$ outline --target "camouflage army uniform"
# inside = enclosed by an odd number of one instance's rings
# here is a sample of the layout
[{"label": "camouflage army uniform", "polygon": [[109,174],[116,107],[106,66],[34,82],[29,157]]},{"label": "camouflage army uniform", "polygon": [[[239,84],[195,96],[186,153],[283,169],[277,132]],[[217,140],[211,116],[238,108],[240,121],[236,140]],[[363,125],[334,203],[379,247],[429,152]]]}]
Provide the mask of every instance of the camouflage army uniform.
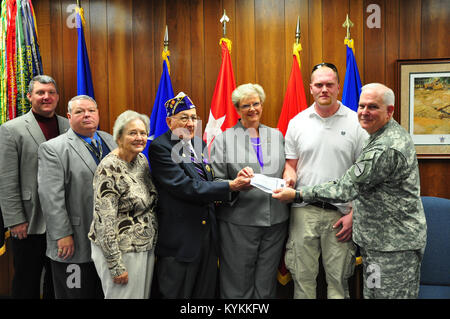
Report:
[{"label": "camouflage army uniform", "polygon": [[[391,119],[386,125],[370,136],[357,161],[339,180],[301,189],[305,203],[320,200],[330,202],[345,202],[353,200],[353,240],[360,246],[364,264],[364,294],[366,298],[417,298],[421,262],[426,241],[426,221],[420,197],[420,185],[418,165],[414,145],[410,136],[397,122]],[[405,254],[415,257],[405,259]]]}]

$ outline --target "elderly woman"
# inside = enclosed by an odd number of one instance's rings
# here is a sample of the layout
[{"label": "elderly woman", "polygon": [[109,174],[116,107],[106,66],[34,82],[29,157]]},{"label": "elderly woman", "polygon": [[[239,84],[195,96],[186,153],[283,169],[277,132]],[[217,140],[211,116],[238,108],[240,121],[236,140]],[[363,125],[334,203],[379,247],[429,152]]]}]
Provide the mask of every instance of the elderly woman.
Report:
[{"label": "elderly woman", "polygon": [[[272,198],[270,193],[266,193],[257,188],[252,188],[246,191],[241,191],[233,205],[219,207],[217,212],[220,240],[220,293],[222,298],[274,298],[276,293],[277,269],[280,261],[287,232],[288,207]],[[235,126],[216,137],[211,150],[211,162],[217,179],[226,180],[233,179],[240,170],[248,166],[255,172],[271,177],[282,178],[285,159],[283,135],[278,131],[260,123],[265,95],[263,88],[257,84],[243,84],[234,90],[231,97],[237,112],[241,118]]]},{"label": "elderly woman", "polygon": [[118,146],[100,162],[94,176],[94,214],[89,236],[92,248],[92,257],[101,280],[105,298],[149,298],[154,266],[154,251],[157,235],[157,222],[155,212],[157,193],[151,178],[147,158],[140,152],[145,148],[149,131],[149,117],[132,111],[124,111],[117,119],[113,128],[113,136]]}]

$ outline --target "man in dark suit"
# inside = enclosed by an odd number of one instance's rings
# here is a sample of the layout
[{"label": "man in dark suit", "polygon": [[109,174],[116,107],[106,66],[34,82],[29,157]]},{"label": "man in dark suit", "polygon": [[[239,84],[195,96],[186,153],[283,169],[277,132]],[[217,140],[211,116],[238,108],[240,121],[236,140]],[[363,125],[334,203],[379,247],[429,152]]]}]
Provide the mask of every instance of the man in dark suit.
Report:
[{"label": "man in dark suit", "polygon": [[99,115],[96,102],[90,96],[80,95],[71,99],[68,104],[68,116],[71,128],[66,133],[39,146],[38,192],[47,226],[47,255],[51,260],[56,299],[93,298],[103,298],[101,283],[91,257],[90,241],[87,236],[90,228],[93,216],[93,177],[99,161],[111,151],[116,148],[116,144],[112,136],[106,132],[98,131]]},{"label": "man in dark suit", "polygon": [[46,227],[42,212],[38,194],[37,174],[38,168],[38,147],[42,143],[66,132],[69,127],[68,120],[54,113],[59,100],[59,96],[55,80],[45,75],[37,75],[30,81],[27,96],[31,103],[31,110],[27,113],[5,123],[0,126],[0,203],[5,227],[9,228],[12,239],[11,243],[14,260],[14,276],[12,286],[12,298],[40,298],[40,281],[44,267],[46,275],[44,282],[43,298],[52,298],[53,292],[48,258],[45,257],[46,243]]},{"label": "man in dark suit", "polygon": [[217,242],[217,228],[215,212],[215,201],[230,202],[232,198],[233,192],[249,187],[250,179],[242,176],[240,171],[235,180],[222,182],[213,182],[213,171],[204,154],[205,144],[199,137],[193,135],[198,121],[195,107],[190,98],[181,91],[176,97],[166,102],[168,131],[154,140],[149,147],[149,158],[155,183],[157,187],[159,196],[157,212],[158,216],[159,234],[156,250],[157,259],[156,270],[156,276],[162,298],[216,298],[217,260],[218,255]]}]

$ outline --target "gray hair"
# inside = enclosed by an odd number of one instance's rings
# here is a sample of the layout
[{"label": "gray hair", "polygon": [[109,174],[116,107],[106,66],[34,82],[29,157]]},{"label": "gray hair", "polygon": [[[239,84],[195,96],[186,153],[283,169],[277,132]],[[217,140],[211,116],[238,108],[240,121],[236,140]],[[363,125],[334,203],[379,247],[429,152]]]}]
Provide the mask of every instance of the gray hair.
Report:
[{"label": "gray hair", "polygon": [[265,93],[263,88],[258,84],[246,83],[248,84],[243,84],[239,86],[233,91],[231,96],[232,102],[237,109],[239,106],[240,101],[251,96],[257,94],[259,97],[262,104],[265,100]]},{"label": "gray hair", "polygon": [[68,113],[71,113],[72,111],[72,105],[74,101],[81,100],[88,100],[94,103],[96,108],[98,108],[96,101],[91,97],[87,95],[78,95],[74,97],[68,102]]},{"label": "gray hair", "polygon": [[113,129],[113,137],[116,142],[119,140],[122,135],[124,129],[127,124],[134,120],[138,119],[142,121],[144,123],[147,134],[148,135],[150,128],[150,121],[148,116],[144,114],[141,114],[131,110],[126,110],[118,116],[114,124]]},{"label": "gray hair", "polygon": [[391,89],[384,85],[380,83],[371,83],[364,85],[361,89],[361,94],[364,90],[369,89],[374,89],[383,94],[382,100],[383,102],[386,106],[390,105],[394,106],[395,102],[395,95],[392,89]]},{"label": "gray hair", "polygon": [[35,82],[38,82],[42,84],[53,84],[56,90],[56,92],[58,92],[58,88],[54,79],[51,77],[47,75],[36,75],[30,80],[27,93],[31,94],[33,91]]}]

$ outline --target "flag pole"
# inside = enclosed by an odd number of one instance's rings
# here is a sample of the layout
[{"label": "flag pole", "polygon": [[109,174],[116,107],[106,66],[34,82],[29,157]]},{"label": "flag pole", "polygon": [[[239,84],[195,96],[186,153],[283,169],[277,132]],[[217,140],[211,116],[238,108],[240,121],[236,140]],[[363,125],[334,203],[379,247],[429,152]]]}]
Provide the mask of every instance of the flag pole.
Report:
[{"label": "flag pole", "polygon": [[226,38],[226,23],[229,22],[229,18],[226,14],[226,12],[224,9],[224,13],[220,20],[221,23],[223,23],[223,38]]},{"label": "flag pole", "polygon": [[300,57],[300,52],[302,49],[302,47],[300,43],[301,34],[300,23],[300,19],[298,15],[297,20],[297,22],[295,34],[295,42],[293,45],[293,54],[296,56],[299,67],[301,66]]},{"label": "flag pole", "polygon": [[168,29],[168,28],[166,24],[164,39],[164,51],[168,51],[169,47]]},{"label": "flag pole", "polygon": [[296,31],[295,36],[296,40],[296,44],[299,44],[300,39],[301,35],[300,26],[300,20],[298,15],[297,20]]},{"label": "flag pole", "polygon": [[232,93],[236,87],[231,60],[231,48],[232,44],[230,39],[226,38],[226,23],[230,21],[230,19],[226,14],[225,9],[220,21],[223,25],[223,37],[218,41],[222,52],[222,60],[212,98],[209,116],[202,139],[207,143],[208,149],[208,155],[210,155],[211,147],[215,137],[227,129],[234,126],[237,122],[239,117],[233,104],[231,98]]},{"label": "flag pole", "polygon": [[343,23],[342,27],[346,28],[346,36],[344,39],[344,44],[346,47],[346,70],[343,88],[342,93],[342,98],[341,102],[346,106],[356,112],[358,107],[358,103],[361,92],[361,81],[355,57],[354,41],[351,37],[350,32],[350,28],[354,26],[353,22],[349,18],[348,13],[347,13],[345,22]]},{"label": "flag pole", "polygon": [[344,44],[345,44],[354,51],[354,44],[350,34],[350,28],[354,26],[353,22],[349,19],[348,13],[347,13],[345,22],[343,23],[342,27],[346,28],[346,36],[344,40]]},{"label": "flag pole", "polygon": [[163,48],[162,57],[164,61],[166,61],[168,72],[170,75],[170,62],[168,57],[170,56],[169,45],[168,29],[167,25],[166,25],[164,37],[163,44]]},{"label": "flag pole", "polygon": [[[301,36],[300,19],[298,15],[295,36],[295,42],[293,45],[293,61],[291,71],[287,85],[282,107],[277,126],[277,128],[285,137],[290,120],[296,116],[300,112],[307,108],[306,96],[305,95],[301,70],[300,52],[302,48],[300,41]],[[278,282],[284,286],[293,278],[287,268],[284,260],[285,250],[283,250],[283,254],[278,266],[277,277]]]},{"label": "flag pole", "polygon": [[353,22],[350,20],[348,14],[346,15],[346,19],[342,26],[342,27],[346,28],[347,32],[346,37],[346,39],[351,39],[350,32],[350,28],[354,26]]},{"label": "flag pole", "polygon": [[166,110],[164,105],[166,101],[174,97],[174,94],[172,84],[170,77],[170,63],[169,59],[170,55],[169,46],[168,28],[166,24],[163,41],[162,60],[162,72],[150,117],[150,127],[146,145],[144,150],[142,152],[148,160],[148,155],[149,147],[153,140],[164,133],[169,129],[166,122]]}]

